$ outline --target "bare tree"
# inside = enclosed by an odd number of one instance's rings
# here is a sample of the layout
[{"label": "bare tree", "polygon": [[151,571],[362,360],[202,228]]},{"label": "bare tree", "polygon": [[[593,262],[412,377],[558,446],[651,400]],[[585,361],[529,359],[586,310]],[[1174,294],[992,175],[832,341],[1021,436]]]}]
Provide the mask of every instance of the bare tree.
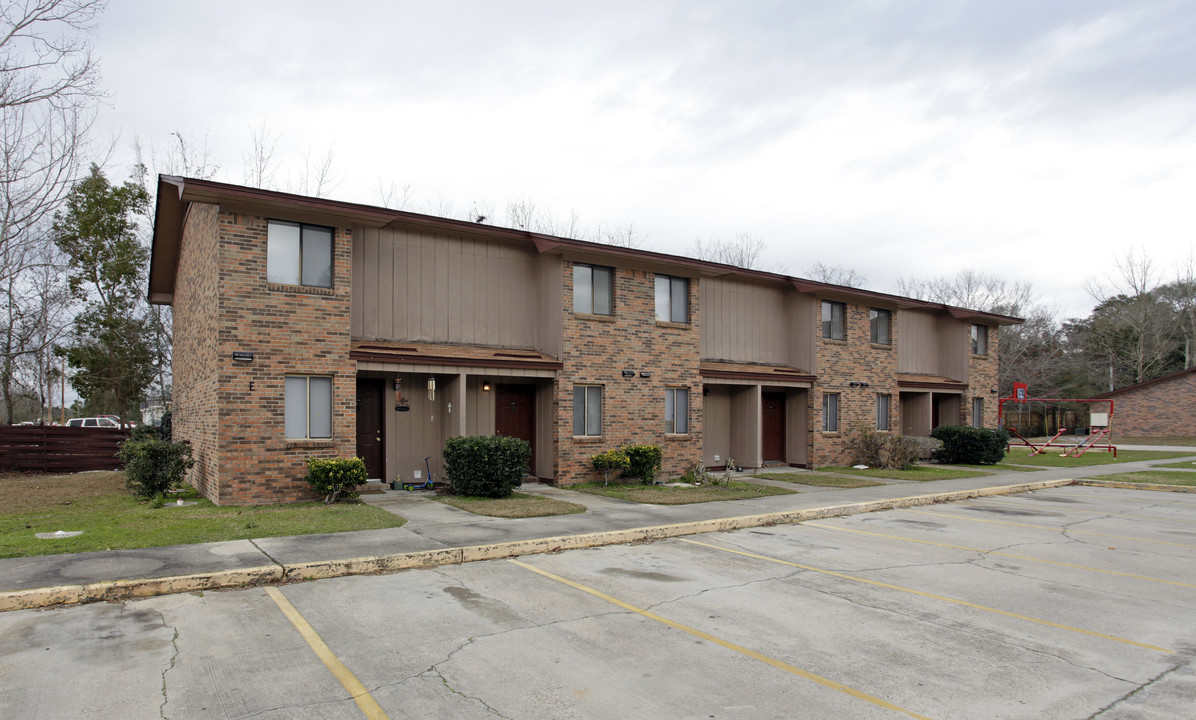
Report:
[{"label": "bare tree", "polygon": [[[748,233],[741,233],[731,240],[717,239],[697,240],[694,245],[686,250],[686,254],[697,259],[750,269],[763,270],[768,269],[762,259],[766,244],[763,239],[757,238]],[[777,273],[784,270],[776,269]]]},{"label": "bare tree", "polygon": [[1152,261],[1144,250],[1130,250],[1116,261],[1116,273],[1103,281],[1090,279],[1085,285],[1089,293],[1098,303],[1098,311],[1105,314],[1112,334],[1108,335],[1110,351],[1114,348],[1117,332],[1128,329],[1131,337],[1129,346],[1118,340],[1115,347],[1122,349],[1120,361],[1110,352],[1110,376],[1115,362],[1125,363],[1131,372],[1132,383],[1144,382],[1154,376],[1156,370],[1166,362],[1174,346],[1172,316],[1167,305],[1158,297],[1159,277]]},{"label": "bare tree", "polygon": [[247,153],[243,153],[243,175],[245,184],[250,186],[264,189],[273,187],[275,174],[278,164],[277,147],[279,138],[270,132],[264,119],[258,126],[250,128],[251,148]]},{"label": "bare tree", "polygon": [[642,248],[646,243],[646,237],[638,234],[633,223],[620,226],[606,226],[599,224],[591,237],[591,241],[618,247],[631,248]]},{"label": "bare tree", "polygon": [[304,152],[302,159],[303,164],[302,171],[293,177],[289,185],[290,191],[303,195],[318,197],[325,197],[339,186],[343,178],[334,170],[335,158],[331,145],[322,156],[314,156],[310,147]]},{"label": "bare tree", "polygon": [[98,63],[92,54],[89,36],[105,6],[104,0],[12,0],[0,5],[0,108],[27,107],[49,105],[60,109],[90,105],[101,93]]},{"label": "bare tree", "polygon": [[1196,362],[1196,259],[1190,253],[1185,262],[1177,267],[1175,279],[1159,289],[1161,299],[1170,306],[1183,339],[1183,369],[1192,368]]},{"label": "bare tree", "polygon": [[826,264],[819,261],[805,271],[809,278],[821,282],[855,288],[863,288],[867,280],[865,276],[854,269],[843,266]]},{"label": "bare tree", "polygon": [[412,189],[409,183],[405,183],[400,186],[392,179],[385,185],[380,177],[377,181],[379,200],[382,206],[388,209],[399,210],[407,210],[411,207],[413,194]]}]

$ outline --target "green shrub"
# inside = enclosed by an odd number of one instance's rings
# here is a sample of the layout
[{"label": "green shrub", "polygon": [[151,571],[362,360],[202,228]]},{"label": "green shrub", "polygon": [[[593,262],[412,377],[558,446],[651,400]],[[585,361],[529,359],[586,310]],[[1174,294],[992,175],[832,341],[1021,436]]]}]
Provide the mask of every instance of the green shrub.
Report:
[{"label": "green shrub", "polygon": [[863,423],[855,423],[849,431],[846,446],[847,451],[851,454],[854,463],[873,467],[893,469],[908,469],[914,466],[923,454],[923,439],[879,432]]},{"label": "green shrub", "polygon": [[1006,431],[964,426],[941,426],[931,430],[931,437],[942,442],[942,447],[934,451],[933,458],[939,462],[953,464],[996,464],[1004,458],[1008,442],[1008,435]]},{"label": "green shrub", "polygon": [[594,469],[603,473],[604,481],[604,486],[608,486],[610,477],[614,472],[625,470],[629,467],[630,461],[626,452],[620,448],[615,448],[603,453],[597,454],[591,457],[591,464]]},{"label": "green shrub", "polygon": [[176,443],[161,438],[155,428],[142,426],[134,429],[129,438],[121,446],[117,454],[125,468],[127,489],[137,498],[152,498],[182,483],[185,470],[193,466],[192,450],[189,444],[182,442]]},{"label": "green shrub", "polygon": [[627,445],[623,449],[629,459],[629,465],[624,476],[640,478],[643,484],[652,484],[661,468],[663,459],[663,451],[660,446],[648,444]]},{"label": "green shrub", "polygon": [[368,476],[364,461],[360,458],[323,458],[309,457],[307,461],[307,472],[306,479],[315,493],[324,497],[325,504],[332,504],[343,492],[348,497],[356,497],[355,487],[366,483]]},{"label": "green shrub", "polygon": [[461,495],[496,498],[509,496],[527,474],[531,451],[529,443],[519,438],[500,436],[482,436],[468,437],[458,436],[447,440],[443,451],[445,471],[454,493]]}]

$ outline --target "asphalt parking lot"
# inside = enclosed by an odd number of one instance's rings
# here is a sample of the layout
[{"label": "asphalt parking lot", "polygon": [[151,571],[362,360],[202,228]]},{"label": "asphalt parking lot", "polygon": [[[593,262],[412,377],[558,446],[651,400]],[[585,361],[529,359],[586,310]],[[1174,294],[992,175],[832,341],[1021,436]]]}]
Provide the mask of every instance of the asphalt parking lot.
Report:
[{"label": "asphalt parking lot", "polygon": [[524,718],[1177,718],[1192,717],[1196,697],[1196,495],[1074,487],[747,530],[372,576],[349,577],[269,588],[158,597],[140,601],[0,614],[0,717],[335,718],[385,717]]}]

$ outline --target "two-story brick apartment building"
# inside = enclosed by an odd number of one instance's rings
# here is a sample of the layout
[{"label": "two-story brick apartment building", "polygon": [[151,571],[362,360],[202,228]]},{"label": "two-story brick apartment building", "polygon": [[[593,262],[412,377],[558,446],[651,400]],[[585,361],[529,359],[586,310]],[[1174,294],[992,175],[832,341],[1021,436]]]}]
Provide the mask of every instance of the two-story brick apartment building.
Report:
[{"label": "two-story brick apartment building", "polygon": [[998,328],[1014,318],[690,259],[393,210],[164,175],[159,182],[149,288],[150,301],[174,306],[174,431],[195,448],[191,482],[218,504],[288,501],[307,497],[304,462],[308,456],[363,456],[372,479],[411,479],[427,458],[439,473],[443,441],[454,435],[498,433],[526,438],[533,446],[532,472],[539,478],[567,484],[592,478],[589,456],[626,442],[649,442],[664,446],[664,476],[677,476],[696,462],[810,466],[842,461],[845,433],[854,422],[910,435],[926,435],[936,424],[995,424]]}]

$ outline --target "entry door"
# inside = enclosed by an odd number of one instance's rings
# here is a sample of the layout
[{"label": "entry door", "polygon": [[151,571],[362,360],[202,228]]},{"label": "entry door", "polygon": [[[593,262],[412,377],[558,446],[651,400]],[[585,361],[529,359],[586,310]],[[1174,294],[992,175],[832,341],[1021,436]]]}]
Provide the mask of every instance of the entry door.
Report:
[{"label": "entry door", "polygon": [[500,435],[520,438],[527,441],[531,448],[531,452],[529,472],[534,474],[535,460],[535,387],[531,385],[495,385],[496,416],[495,421],[496,434]]},{"label": "entry door", "polygon": [[356,437],[356,456],[363,458],[369,479],[383,479],[384,444],[382,439],[383,427],[383,418],[382,414],[384,389],[382,379],[358,379],[356,389],[357,428]]},{"label": "entry door", "polygon": [[762,393],[762,420],[761,424],[762,440],[762,461],[767,462],[785,462],[786,458],[785,439],[786,434],[785,417],[785,393],[769,393]]}]

